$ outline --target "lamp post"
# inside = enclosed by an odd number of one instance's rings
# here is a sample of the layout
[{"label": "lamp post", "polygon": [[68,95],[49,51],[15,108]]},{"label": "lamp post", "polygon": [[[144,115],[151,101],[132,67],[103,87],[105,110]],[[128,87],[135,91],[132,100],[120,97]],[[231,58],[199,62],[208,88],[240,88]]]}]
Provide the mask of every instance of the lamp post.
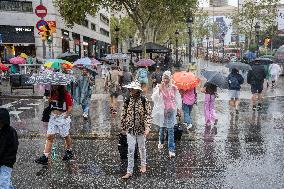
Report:
[{"label": "lamp post", "polygon": [[115,37],[116,41],[116,53],[118,53],[118,45],[119,41],[118,43],[119,39],[119,33],[120,29],[117,25],[115,28],[115,32],[116,38]]},{"label": "lamp post", "polygon": [[222,38],[222,64],[224,61],[225,49],[224,48],[225,36],[226,34],[224,32],[221,34]]},{"label": "lamp post", "polygon": [[257,49],[256,57],[258,57],[259,51],[259,35],[260,27],[259,22],[257,22],[254,27],[255,27],[256,39],[256,43],[257,47],[256,51]]},{"label": "lamp post", "polygon": [[132,48],[132,42],[133,38],[130,34],[129,39],[129,47]]},{"label": "lamp post", "polygon": [[175,32],[176,45],[176,49],[175,53],[176,57],[176,66],[178,67],[179,66],[178,59],[178,42],[179,32],[177,29]]},{"label": "lamp post", "polygon": [[192,32],[191,28],[192,30],[193,17],[191,16],[189,16],[186,21],[187,23],[188,28],[189,40],[189,45],[188,49],[189,53],[188,51],[189,57],[189,63],[191,63],[191,58],[192,58],[191,54],[191,50],[192,44],[191,46],[192,42]]},{"label": "lamp post", "polygon": [[206,60],[209,60],[209,37],[208,36],[206,37],[207,43],[206,56]]}]

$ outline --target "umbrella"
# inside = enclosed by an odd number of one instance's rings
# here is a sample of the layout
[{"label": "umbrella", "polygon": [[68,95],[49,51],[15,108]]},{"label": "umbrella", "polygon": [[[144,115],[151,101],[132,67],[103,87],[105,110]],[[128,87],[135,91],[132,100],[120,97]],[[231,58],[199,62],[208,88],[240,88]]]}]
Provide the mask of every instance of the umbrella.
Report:
[{"label": "umbrella", "polygon": [[221,73],[217,71],[211,71],[205,70],[201,70],[201,75],[206,78],[208,82],[217,86],[220,88],[224,89],[228,89],[229,85],[228,87],[228,80],[226,76],[225,76]]},{"label": "umbrella", "polygon": [[197,76],[190,72],[182,71],[183,72],[178,72],[174,73],[172,79],[173,77],[173,84],[179,89],[185,90],[189,90],[194,88],[199,84],[200,80]]},{"label": "umbrella", "polygon": [[61,85],[68,85],[72,80],[72,76],[68,74],[66,74],[59,72],[44,72],[46,73],[34,74],[32,75],[26,83],[29,84],[37,85],[42,84]]},{"label": "umbrella", "polygon": [[86,66],[97,65],[101,64],[98,60],[94,59],[86,58],[82,58],[77,60],[73,63],[76,65],[82,65]]},{"label": "umbrella", "polygon": [[252,69],[250,65],[242,63],[243,62],[232,62],[228,63],[225,67],[226,67],[230,69],[235,69],[233,68],[240,70],[245,70],[247,71]]},{"label": "umbrella", "polygon": [[79,54],[69,52],[65,52],[65,53],[60,54],[57,58],[65,60],[72,62],[73,62],[80,58]]},{"label": "umbrella", "polygon": [[74,66],[71,63],[65,60],[59,59],[48,59],[44,65],[44,67],[49,68],[58,69],[62,68],[66,68],[70,69]]},{"label": "umbrella", "polygon": [[128,59],[128,58],[127,54],[119,53],[116,53],[112,54],[107,54],[107,56],[105,58],[109,60],[124,60]]},{"label": "umbrella", "polygon": [[12,58],[8,61],[12,64],[25,64],[26,63],[26,59],[23,58],[19,56],[17,57]]},{"label": "umbrella", "polygon": [[151,59],[140,59],[139,61],[135,63],[135,66],[141,67],[139,66],[144,67],[152,66],[152,65],[156,63]]},{"label": "umbrella", "polygon": [[21,52],[20,57],[27,59],[28,57],[28,55],[24,53],[22,53]]},{"label": "umbrella", "polygon": [[3,64],[1,62],[0,64],[0,69],[1,71],[5,71],[9,70],[9,68]]}]

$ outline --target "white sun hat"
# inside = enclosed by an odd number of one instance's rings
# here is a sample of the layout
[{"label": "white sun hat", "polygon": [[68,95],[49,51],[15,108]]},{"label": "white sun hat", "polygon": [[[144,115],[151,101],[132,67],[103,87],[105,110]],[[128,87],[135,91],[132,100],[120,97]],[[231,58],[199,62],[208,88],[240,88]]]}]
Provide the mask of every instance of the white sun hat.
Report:
[{"label": "white sun hat", "polygon": [[130,89],[141,90],[142,92],[141,84],[137,81],[133,81],[129,84],[122,87]]}]

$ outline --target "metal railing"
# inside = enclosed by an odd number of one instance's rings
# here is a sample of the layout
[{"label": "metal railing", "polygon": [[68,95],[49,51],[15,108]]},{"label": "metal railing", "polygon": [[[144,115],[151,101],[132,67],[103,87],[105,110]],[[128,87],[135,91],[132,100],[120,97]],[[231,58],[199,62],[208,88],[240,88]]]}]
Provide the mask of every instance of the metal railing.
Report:
[{"label": "metal railing", "polygon": [[33,12],[32,2],[26,1],[6,1],[1,0],[0,3],[0,11],[11,11],[28,12]]}]

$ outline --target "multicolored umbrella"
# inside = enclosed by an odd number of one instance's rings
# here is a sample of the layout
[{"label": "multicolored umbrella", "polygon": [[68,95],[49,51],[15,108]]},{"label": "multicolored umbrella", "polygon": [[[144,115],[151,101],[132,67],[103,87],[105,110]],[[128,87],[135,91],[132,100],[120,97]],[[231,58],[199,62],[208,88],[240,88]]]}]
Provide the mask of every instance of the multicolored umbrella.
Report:
[{"label": "multicolored umbrella", "polygon": [[65,60],[59,59],[48,59],[44,65],[44,67],[48,68],[59,69],[64,68],[71,69],[73,68],[73,64]]},{"label": "multicolored umbrella", "polygon": [[105,58],[108,60],[124,60],[129,59],[129,58],[127,54],[119,53],[116,53],[112,54],[107,54],[107,56]]},{"label": "multicolored umbrella", "polygon": [[135,66],[140,67],[146,67],[154,65],[156,63],[151,59],[140,59],[139,61],[135,63]]},{"label": "multicolored umbrella", "polygon": [[24,53],[22,53],[21,52],[20,57],[27,59],[28,57],[28,55]]},{"label": "multicolored umbrella", "polygon": [[97,65],[101,64],[98,60],[94,59],[86,58],[82,58],[77,60],[74,62],[74,65],[81,65],[86,66]]},{"label": "multicolored umbrella", "polygon": [[228,89],[229,85],[228,87],[228,80],[227,76],[223,75],[221,72],[215,71],[201,70],[201,75],[206,78],[208,82],[217,86],[222,89]]},{"label": "multicolored umbrella", "polygon": [[34,74],[32,75],[26,83],[28,84],[39,85],[43,84],[60,85],[67,85],[71,83],[73,79],[71,75],[62,73],[60,72],[44,72],[46,73]]},{"label": "multicolored umbrella", "polygon": [[0,64],[0,70],[3,71],[8,71],[10,69],[8,67],[1,63]]},{"label": "multicolored umbrella", "polygon": [[174,73],[172,78],[173,80],[173,84],[179,89],[186,90],[190,90],[195,88],[200,82],[200,80],[196,75],[191,72],[181,71],[183,72],[178,72]]},{"label": "multicolored umbrella", "polygon": [[12,64],[25,64],[26,63],[26,59],[19,56],[12,58],[8,61]]}]

